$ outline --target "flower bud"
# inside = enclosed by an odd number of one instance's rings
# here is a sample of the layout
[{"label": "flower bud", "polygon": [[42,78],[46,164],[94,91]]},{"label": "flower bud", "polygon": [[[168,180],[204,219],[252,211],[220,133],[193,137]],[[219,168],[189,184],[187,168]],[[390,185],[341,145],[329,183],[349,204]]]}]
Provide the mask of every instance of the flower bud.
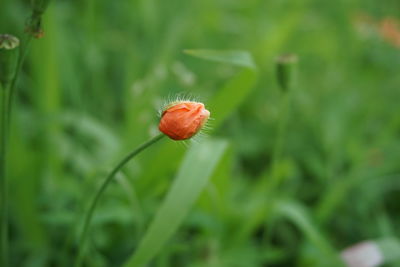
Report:
[{"label": "flower bud", "polygon": [[295,81],[295,70],[298,59],[297,55],[293,54],[287,54],[281,56],[277,58],[276,63],[277,79],[280,86],[283,91],[285,92],[291,89],[292,88]]},{"label": "flower bud", "polygon": [[44,32],[42,28],[42,16],[48,6],[50,2],[50,0],[32,0],[32,14],[30,18],[27,23],[25,31],[29,34],[31,34],[33,37],[38,39],[43,37],[44,36]]},{"label": "flower bud", "polygon": [[174,140],[183,140],[188,139],[192,137],[199,132],[207,121],[210,115],[210,111],[206,110],[204,104],[196,102],[186,101],[180,101],[172,103],[165,108],[162,114],[159,126],[159,130]]},{"label": "flower bud", "polygon": [[17,47],[19,46],[19,39],[11,35],[5,34],[0,34],[0,82],[3,87],[7,87],[11,82],[15,74],[18,58],[18,51]]}]

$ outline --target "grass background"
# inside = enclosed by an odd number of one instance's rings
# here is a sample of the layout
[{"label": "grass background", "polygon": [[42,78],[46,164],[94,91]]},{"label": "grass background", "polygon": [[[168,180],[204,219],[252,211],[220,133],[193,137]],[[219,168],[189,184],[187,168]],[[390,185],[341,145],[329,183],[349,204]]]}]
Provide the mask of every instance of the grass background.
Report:
[{"label": "grass background", "polygon": [[[204,101],[215,118],[210,136],[227,147],[218,159],[212,149],[204,149],[215,161],[209,182],[177,231],[151,260],[151,266],[337,266],[335,260],[340,250],[364,240],[397,239],[399,234],[400,144],[399,84],[400,50],[381,37],[375,24],[387,17],[398,17],[400,6],[399,1],[357,0],[268,0],[214,0],[188,1],[135,0],[113,1],[98,0],[72,1],[57,0],[52,2],[44,17],[45,38],[33,41],[18,84],[18,96],[13,115],[10,161],[11,233],[12,266],[71,266],[77,251],[76,241],[84,213],[98,186],[112,166],[125,154],[157,132],[157,110],[166,98],[182,92]],[[184,157],[187,147],[167,140],[146,152],[128,166],[104,195],[92,226],[90,243],[85,259],[85,266],[121,266],[135,251],[160,206],[175,176],[181,177],[188,160],[197,165],[193,152]],[[299,54],[298,82],[292,93],[288,125],[274,177],[278,184],[271,187],[271,163],[283,97],[275,80],[274,59],[285,51]],[[0,4],[0,33],[12,33],[24,40],[24,24],[30,13],[29,1],[2,0]],[[186,49],[244,50],[253,55],[257,71],[230,64],[199,59],[182,52]],[[188,180],[202,172],[193,167],[193,174],[186,170]],[[164,230],[168,231],[171,222],[164,220]],[[360,20],[360,14],[368,15],[370,20]],[[387,266],[398,266],[394,260]],[[400,255],[397,249],[392,255]]]}]

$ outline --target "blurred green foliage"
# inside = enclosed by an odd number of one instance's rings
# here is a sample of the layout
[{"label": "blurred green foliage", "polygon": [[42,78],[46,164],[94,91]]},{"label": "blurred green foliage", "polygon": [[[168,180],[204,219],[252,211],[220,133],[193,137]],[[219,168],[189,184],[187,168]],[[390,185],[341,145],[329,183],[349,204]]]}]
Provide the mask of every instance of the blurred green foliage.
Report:
[{"label": "blurred green foliage", "polygon": [[[76,241],[84,213],[97,188],[113,165],[125,154],[157,132],[157,110],[165,99],[178,93],[199,97],[216,116],[210,134],[226,141],[229,147],[218,163],[206,188],[177,231],[150,263],[154,267],[173,266],[338,266],[337,257],[340,250],[363,240],[388,238],[397,239],[399,234],[400,122],[399,106],[400,92],[400,50],[381,36],[379,22],[388,17],[400,19],[400,2],[396,0],[294,0],[198,0],[135,0],[115,1],[97,0],[75,1],[53,0],[46,12],[43,23],[45,37],[33,41],[19,80],[17,101],[14,109],[10,149],[11,242],[12,266],[71,266],[77,251]],[[144,153],[124,170],[103,197],[92,224],[90,245],[84,261],[86,266],[119,266],[125,263],[138,246],[150,222],[163,202],[187,148],[175,142],[165,140]],[[288,52],[299,54],[298,81],[291,94],[287,128],[284,134],[281,155],[276,162],[276,171],[271,173],[272,159],[283,96],[276,83],[274,64],[276,56]],[[0,5],[0,33],[11,33],[24,41],[24,27],[30,12],[30,0],[1,0]],[[257,72],[222,62],[213,62],[182,53],[188,49],[208,49],[224,51],[248,50],[256,61]],[[277,182],[273,188],[269,186],[272,174]]]}]

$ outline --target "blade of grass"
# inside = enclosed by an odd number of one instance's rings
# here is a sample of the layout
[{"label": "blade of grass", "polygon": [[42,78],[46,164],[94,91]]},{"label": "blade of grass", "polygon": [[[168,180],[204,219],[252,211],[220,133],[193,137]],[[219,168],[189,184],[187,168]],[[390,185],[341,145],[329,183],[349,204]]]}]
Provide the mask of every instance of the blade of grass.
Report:
[{"label": "blade of grass", "polygon": [[277,202],[276,211],[282,216],[289,220],[301,230],[305,236],[310,242],[316,248],[320,251],[320,255],[324,255],[326,261],[330,263],[329,267],[330,266],[341,266],[343,265],[335,250],[324,236],[319,230],[317,226],[312,220],[309,215],[308,210],[302,205],[296,202],[288,200],[282,200]]},{"label": "blade of grass", "polygon": [[186,154],[176,178],[171,187],[167,195],[135,252],[128,260],[125,265],[126,267],[145,266],[158,252],[161,248],[177,230],[184,219],[206,185],[216,166],[220,160],[227,146],[227,142],[220,140],[208,140],[208,141],[193,145]]},{"label": "blade of grass", "polygon": [[257,72],[253,69],[244,69],[237,74],[228,81],[225,85],[211,100],[208,105],[209,110],[213,113],[211,115],[215,120],[212,126],[216,129],[235,111],[246,98],[249,95],[255,84],[257,79]]},{"label": "blade of grass", "polygon": [[246,51],[238,50],[224,50],[220,51],[218,50],[202,49],[198,49],[194,50],[188,49],[183,52],[190,55],[208,60],[236,65],[241,67],[245,67],[255,69],[256,66],[250,53]]}]

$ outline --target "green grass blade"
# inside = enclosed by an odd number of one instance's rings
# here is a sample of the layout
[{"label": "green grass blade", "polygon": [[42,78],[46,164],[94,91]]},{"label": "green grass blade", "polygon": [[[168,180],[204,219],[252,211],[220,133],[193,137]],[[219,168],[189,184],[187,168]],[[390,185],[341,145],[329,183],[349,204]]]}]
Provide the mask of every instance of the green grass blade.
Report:
[{"label": "green grass blade", "polygon": [[257,79],[257,73],[252,69],[244,69],[229,80],[225,85],[212,99],[209,103],[208,107],[211,112],[211,117],[215,119],[212,126],[217,129],[238,107],[247,97],[250,93],[254,86]]},{"label": "green grass blade", "polygon": [[145,266],[158,252],[171,236],[175,233],[182,222],[206,185],[215,168],[227,146],[226,141],[214,140],[209,140],[198,144],[194,144],[187,152],[177,176],[170,189],[165,199],[154,218],[137,249],[125,264],[126,267]]},{"label": "green grass blade", "polygon": [[227,63],[238,66],[243,67],[251,68],[255,69],[256,66],[250,53],[246,51],[238,50],[219,50],[201,49],[196,50],[184,50],[184,53],[190,55],[208,60],[225,63]]},{"label": "green grass blade", "polygon": [[324,255],[326,261],[337,265],[329,265],[332,266],[342,266],[342,263],[334,249],[327,240],[324,236],[319,230],[316,224],[312,221],[310,217],[307,209],[302,205],[298,203],[291,201],[283,200],[285,201],[279,201],[277,205],[277,210],[280,215],[286,218],[299,228],[312,245],[320,251],[320,255]]},{"label": "green grass blade", "polygon": [[212,126],[216,128],[239,106],[251,91],[257,79],[257,69],[252,56],[248,51],[236,50],[217,50],[202,49],[198,50],[184,50],[184,53],[197,57],[213,61],[227,63],[245,68],[230,79],[218,92],[207,105],[208,109],[212,112],[211,116],[217,121]]}]

